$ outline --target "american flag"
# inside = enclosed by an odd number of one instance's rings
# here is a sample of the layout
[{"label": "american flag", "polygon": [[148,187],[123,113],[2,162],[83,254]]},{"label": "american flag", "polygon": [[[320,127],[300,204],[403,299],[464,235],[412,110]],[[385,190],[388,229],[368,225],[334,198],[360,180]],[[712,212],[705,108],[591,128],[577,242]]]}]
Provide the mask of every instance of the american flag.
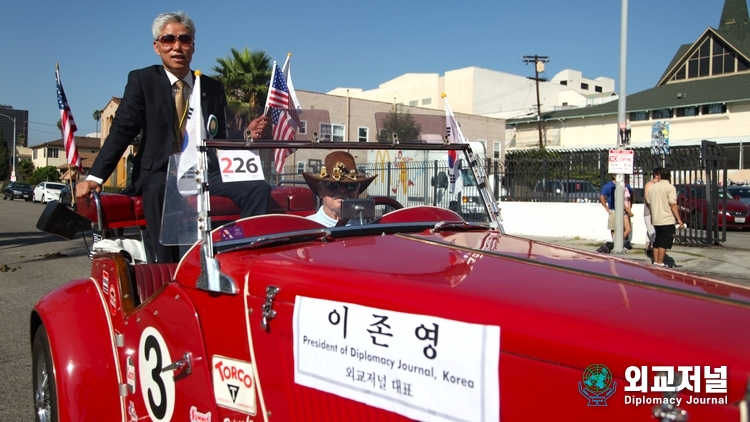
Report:
[{"label": "american flag", "polygon": [[[267,107],[271,107],[271,119],[273,126],[273,131],[272,135],[274,140],[294,140],[296,131],[296,126],[290,114],[290,97],[285,75],[278,66],[274,62],[274,68],[271,85],[268,96]],[[285,159],[294,152],[290,149],[275,149],[274,155],[275,167],[277,174],[281,173],[283,170]]]},{"label": "american flag", "polygon": [[67,163],[80,172],[82,172],[81,162],[80,157],[76,143],[74,133],[78,130],[73,117],[60,79],[59,68],[56,68],[56,80],[58,105],[60,110],[63,133],[63,140],[66,153]]}]

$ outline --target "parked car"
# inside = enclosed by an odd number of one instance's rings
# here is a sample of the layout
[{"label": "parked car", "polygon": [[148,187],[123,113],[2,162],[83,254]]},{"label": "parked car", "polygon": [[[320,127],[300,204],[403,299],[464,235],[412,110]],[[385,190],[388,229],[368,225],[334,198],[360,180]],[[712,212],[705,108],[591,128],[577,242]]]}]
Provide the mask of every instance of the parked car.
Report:
[{"label": "parked car", "polygon": [[3,199],[5,200],[9,199],[12,200],[17,198],[27,200],[25,201],[30,201],[32,197],[33,191],[31,187],[28,183],[18,182],[10,182],[3,190]]},{"label": "parked car", "polygon": [[542,180],[538,181],[531,196],[537,201],[558,202],[571,202],[580,203],[597,202],[599,197],[599,192],[592,183],[584,180],[572,180],[557,179],[553,180]]},{"label": "parked car", "polygon": [[[660,410],[696,421],[739,420],[750,399],[747,392],[750,369],[750,338],[737,328],[750,326],[750,288],[597,253],[589,253],[504,234],[496,216],[488,216],[488,223],[466,223],[456,212],[430,205],[401,207],[392,197],[370,197],[375,204],[387,201],[398,209],[363,224],[325,227],[303,217],[317,211],[308,187],[273,187],[272,213],[230,222],[194,242],[179,264],[152,263],[132,264],[120,250],[94,255],[90,275],[71,281],[44,295],[31,311],[29,332],[35,413],[39,419],[80,422],[106,420],[201,421],[497,421],[564,420],[650,421]],[[77,202],[100,210],[77,208],[99,228],[144,225],[135,196],[104,194],[98,200]],[[252,148],[332,148],[332,143],[256,142]],[[347,143],[348,149],[400,149],[410,146],[381,143]],[[209,227],[200,214],[185,227],[188,234]],[[221,210],[199,195],[196,210]],[[242,143],[209,140],[206,146],[235,148]],[[435,148],[463,148],[458,143]],[[368,211],[361,198],[358,212]]]},{"label": "parked car", "polygon": [[[73,195],[71,193],[71,189],[69,184],[65,184],[65,186],[60,190],[59,201],[61,203],[68,206],[72,206],[72,199]],[[73,190],[77,184],[77,182],[73,184]]]},{"label": "parked car", "polygon": [[[703,229],[709,226],[709,218],[717,219],[717,227],[723,227],[724,221],[722,214],[726,219],[726,227],[739,228],[750,228],[750,205],[734,199],[721,187],[717,187],[717,203],[715,208],[717,212],[712,216],[710,212],[706,185],[696,184],[676,184],[678,206],[682,220],[686,222],[690,228]],[[724,212],[724,202],[726,198],[726,212]]]},{"label": "parked car", "polygon": [[750,186],[728,186],[727,191],[730,196],[736,200],[738,200],[747,204],[750,204]]},{"label": "parked car", "polygon": [[66,186],[62,183],[48,182],[40,182],[34,189],[32,198],[33,202],[39,202],[46,203],[55,200],[59,199],[61,190]]}]

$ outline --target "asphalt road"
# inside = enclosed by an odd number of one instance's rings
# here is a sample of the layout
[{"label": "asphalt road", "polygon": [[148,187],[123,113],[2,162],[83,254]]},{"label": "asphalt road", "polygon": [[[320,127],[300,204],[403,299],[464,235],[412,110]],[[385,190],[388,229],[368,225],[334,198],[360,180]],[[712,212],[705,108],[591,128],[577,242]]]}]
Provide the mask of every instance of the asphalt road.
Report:
[{"label": "asphalt road", "polygon": [[34,304],[45,294],[72,279],[88,277],[90,269],[88,254],[81,236],[70,241],[36,230],[36,223],[45,206],[19,200],[0,200],[0,381],[0,422],[34,421],[33,406],[31,347],[29,329],[29,315]]}]

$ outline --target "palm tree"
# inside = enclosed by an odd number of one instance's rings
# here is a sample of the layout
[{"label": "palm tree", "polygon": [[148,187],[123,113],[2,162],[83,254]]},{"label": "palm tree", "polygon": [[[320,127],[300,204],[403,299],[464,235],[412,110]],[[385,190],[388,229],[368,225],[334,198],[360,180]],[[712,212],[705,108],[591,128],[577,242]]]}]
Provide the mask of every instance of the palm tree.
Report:
[{"label": "palm tree", "polygon": [[246,47],[241,51],[231,48],[231,57],[215,59],[219,65],[212,68],[215,73],[214,77],[223,83],[228,100],[232,100],[247,104],[252,113],[257,113],[258,107],[265,103],[271,75],[271,58],[263,51],[252,52]]},{"label": "palm tree", "polygon": [[100,110],[95,110],[92,115],[93,118],[97,123],[96,129],[96,133],[99,134],[99,123],[102,115],[102,111]]}]

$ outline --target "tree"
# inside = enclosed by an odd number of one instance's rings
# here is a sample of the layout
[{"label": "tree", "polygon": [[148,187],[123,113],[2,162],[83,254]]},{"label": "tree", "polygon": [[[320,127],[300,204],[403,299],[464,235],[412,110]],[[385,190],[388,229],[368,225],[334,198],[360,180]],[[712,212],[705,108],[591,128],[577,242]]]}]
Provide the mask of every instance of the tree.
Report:
[{"label": "tree", "polygon": [[100,110],[95,110],[92,115],[93,119],[97,122],[96,129],[97,135],[99,132],[99,123],[101,119],[102,113],[102,111]]},{"label": "tree", "polygon": [[0,131],[0,181],[6,180],[10,174],[11,158],[9,153],[9,149],[5,141],[2,131]]},{"label": "tree", "polygon": [[246,47],[241,52],[231,47],[231,57],[215,59],[219,65],[212,68],[216,73],[213,77],[220,81],[224,85],[227,97],[230,103],[230,109],[235,115],[234,122],[229,121],[230,129],[244,129],[248,121],[261,114],[261,107],[265,104],[271,73],[271,58],[263,51],[252,52]]},{"label": "tree", "polygon": [[60,119],[57,121],[57,125],[58,129],[61,133],[61,136],[63,131],[62,123],[61,119]]},{"label": "tree", "polygon": [[31,179],[35,171],[35,167],[32,161],[28,159],[24,159],[18,162],[16,169],[18,177],[19,174],[23,179],[23,180],[27,180]]},{"label": "tree", "polygon": [[25,146],[26,139],[26,135],[24,133],[20,133],[17,137],[17,141],[18,145],[23,146]]},{"label": "tree", "polygon": [[[398,106],[395,104],[390,113],[384,118],[383,127],[389,134],[396,132],[399,142],[416,142],[421,134],[421,127],[414,119],[408,111],[405,113],[398,113]],[[381,139],[381,142],[391,142],[391,139]]]},{"label": "tree", "polygon": [[58,171],[55,166],[44,166],[46,167],[41,167],[35,170],[30,180],[30,183],[35,184],[46,181],[53,182],[59,182],[60,180]]}]

